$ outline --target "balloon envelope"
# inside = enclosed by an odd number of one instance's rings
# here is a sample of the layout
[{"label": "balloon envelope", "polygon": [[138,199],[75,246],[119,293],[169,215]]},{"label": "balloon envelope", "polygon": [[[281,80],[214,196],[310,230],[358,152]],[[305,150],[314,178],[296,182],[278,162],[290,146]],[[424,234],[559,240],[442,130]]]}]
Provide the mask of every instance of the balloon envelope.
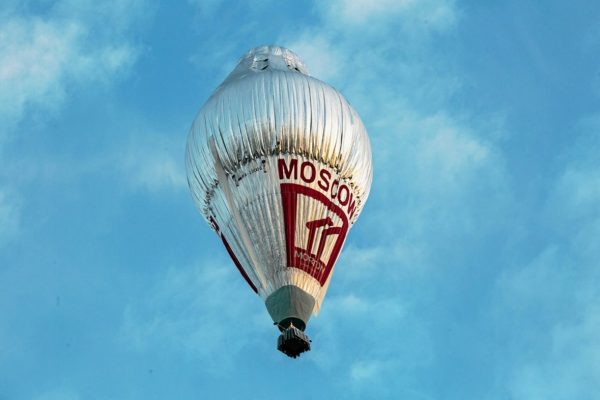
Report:
[{"label": "balloon envelope", "polygon": [[312,313],[318,313],[348,231],[360,214],[369,193],[372,177],[371,151],[367,133],[358,115],[339,92],[330,86],[310,76],[302,61],[290,50],[275,46],[263,46],[249,51],[201,109],[195,119],[188,138],[186,153],[186,164],[189,185],[197,207],[221,240],[236,266],[250,287],[262,297],[273,320],[283,330],[295,328],[281,336],[285,353],[294,356],[296,350],[285,351],[285,343],[292,348],[295,340],[305,340],[302,333]]}]

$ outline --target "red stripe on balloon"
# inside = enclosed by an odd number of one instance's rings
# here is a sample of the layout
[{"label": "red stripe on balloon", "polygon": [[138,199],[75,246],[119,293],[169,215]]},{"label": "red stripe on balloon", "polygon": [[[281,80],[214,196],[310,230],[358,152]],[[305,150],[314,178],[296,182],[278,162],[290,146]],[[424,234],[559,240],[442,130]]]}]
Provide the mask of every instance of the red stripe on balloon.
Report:
[{"label": "red stripe on balloon", "polygon": [[220,236],[223,243],[227,251],[240,273],[248,284],[252,289],[254,292],[258,293],[256,286],[254,285],[245,271],[242,266],[238,259],[231,248],[224,236],[221,234]]},{"label": "red stripe on balloon", "polygon": [[258,293],[256,286],[252,282],[247,274],[227,241],[224,236],[220,231],[220,229],[215,219],[211,215],[209,218],[209,222],[221,239],[228,253],[235,265],[238,270],[248,284],[254,292]]}]

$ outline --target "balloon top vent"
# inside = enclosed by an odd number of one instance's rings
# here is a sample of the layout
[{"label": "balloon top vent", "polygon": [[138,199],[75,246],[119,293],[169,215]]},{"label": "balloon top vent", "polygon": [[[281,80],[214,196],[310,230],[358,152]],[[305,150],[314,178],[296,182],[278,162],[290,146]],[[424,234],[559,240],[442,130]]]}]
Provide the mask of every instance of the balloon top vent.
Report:
[{"label": "balloon top vent", "polygon": [[271,70],[290,71],[308,75],[308,70],[299,56],[292,51],[284,47],[272,45],[267,45],[256,47],[249,50],[240,60],[238,64],[225,81],[224,84],[247,75],[252,72],[263,72]]}]

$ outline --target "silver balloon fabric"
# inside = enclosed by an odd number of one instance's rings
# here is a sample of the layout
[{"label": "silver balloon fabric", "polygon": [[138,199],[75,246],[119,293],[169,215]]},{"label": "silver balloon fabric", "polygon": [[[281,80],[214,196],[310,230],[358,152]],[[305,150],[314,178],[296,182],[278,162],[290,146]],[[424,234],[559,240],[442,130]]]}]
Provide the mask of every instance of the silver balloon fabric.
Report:
[{"label": "silver balloon fabric", "polygon": [[251,288],[265,300],[273,293],[284,286],[297,286],[315,299],[313,314],[318,312],[348,231],[359,215],[369,194],[372,178],[371,150],[367,133],[358,115],[341,94],[329,85],[310,76],[302,61],[290,50],[276,46],[264,46],[250,50],[226,79],[215,91],[198,113],[189,134],[186,152],[186,165],[188,182],[197,207],[221,239],[234,263]]}]

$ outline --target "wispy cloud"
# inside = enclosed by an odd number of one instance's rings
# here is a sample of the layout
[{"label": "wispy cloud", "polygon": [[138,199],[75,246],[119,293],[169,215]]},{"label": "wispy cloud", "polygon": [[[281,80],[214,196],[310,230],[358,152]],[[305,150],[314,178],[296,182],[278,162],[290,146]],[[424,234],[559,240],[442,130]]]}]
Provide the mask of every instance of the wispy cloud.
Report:
[{"label": "wispy cloud", "polygon": [[413,377],[415,370],[429,365],[433,360],[433,347],[432,338],[426,323],[419,317],[417,309],[399,294],[392,296],[387,292],[374,296],[363,296],[352,292],[350,288],[346,287],[343,294],[330,295],[318,318],[313,321],[310,334],[314,341],[315,351],[309,357],[316,365],[327,373],[334,373],[343,380],[335,383],[346,389],[349,398],[361,398],[366,392],[370,395],[377,393],[383,398],[391,397],[390,386],[385,383],[394,380],[394,392],[407,394],[417,389]]},{"label": "wispy cloud", "polygon": [[453,0],[427,0],[423,1],[413,0],[337,0],[329,2],[321,2],[318,6],[324,13],[331,24],[374,25],[386,19],[395,18],[401,19],[404,25],[409,25],[413,28],[418,25],[422,25],[427,29],[443,30],[453,26],[456,21],[457,11]]},{"label": "wispy cloud", "polygon": [[[140,191],[156,195],[180,195],[182,190],[187,190],[187,182],[185,172],[184,153],[185,143],[182,135],[174,137],[160,133],[143,130],[139,127],[128,127],[119,138],[98,146],[93,153],[85,157],[70,154],[36,155],[13,160],[5,165],[0,178],[11,179],[11,187],[35,184],[67,185],[72,186],[87,180],[110,176],[113,182],[127,193]],[[11,202],[5,204],[17,204],[13,194]]]},{"label": "wispy cloud", "polygon": [[140,50],[123,34],[136,18],[135,14],[121,13],[124,4],[129,2],[115,2],[110,6],[95,6],[63,1],[53,4],[48,13],[36,16],[22,15],[16,11],[3,15],[0,30],[0,37],[3,44],[0,48],[0,119],[4,130],[9,130],[23,119],[28,118],[27,114],[35,111],[58,112],[70,92],[92,84],[106,83],[130,71],[138,56]]},{"label": "wispy cloud", "polygon": [[233,368],[236,359],[253,338],[274,332],[262,303],[258,297],[252,295],[232,266],[222,260],[211,258],[192,266],[172,268],[157,277],[147,296],[129,304],[125,310],[122,331],[122,339],[140,352],[166,348],[198,363],[205,372],[217,375],[227,374]]},{"label": "wispy cloud", "polygon": [[589,307],[576,313],[578,317],[575,321],[558,323],[550,331],[538,334],[544,335],[544,345],[539,349],[534,349],[535,355],[524,355],[516,365],[512,367],[509,384],[512,399],[553,399],[575,398],[587,400],[593,399],[600,388],[599,380],[600,356],[600,307]]},{"label": "wispy cloud", "polygon": [[[140,49],[131,38],[131,33],[142,17],[149,14],[150,8],[144,8],[144,1],[117,1],[102,6],[94,2],[58,1],[31,12],[35,7],[30,4],[8,2],[0,13],[0,155],[8,152],[13,139],[27,129],[17,129],[22,122],[46,121],[49,116],[57,117],[63,110],[73,92],[94,91],[93,85],[106,86],[130,73],[140,53]],[[50,161],[51,170],[42,170],[43,160],[38,160],[24,167],[22,159],[5,157],[0,175],[0,184],[7,180],[6,189],[0,195],[0,245],[19,228],[19,208],[16,204],[27,203],[22,199],[16,199],[16,194],[21,192],[19,184],[37,174],[45,176],[62,167],[54,160]],[[7,189],[13,194],[9,203]],[[72,176],[76,171],[64,172]]]},{"label": "wispy cloud", "polygon": [[512,352],[504,366],[508,379],[511,398],[520,399],[542,398],[547,399],[577,398],[592,399],[600,390],[600,297],[598,293],[600,249],[597,238],[600,234],[600,192],[598,188],[600,184],[599,167],[597,155],[600,150],[598,120],[593,118],[586,121],[574,146],[561,155],[565,161],[563,170],[557,175],[545,206],[541,208],[543,219],[540,228],[546,231],[548,239],[542,249],[526,265],[518,265],[506,270],[498,281],[496,311],[521,329],[513,334],[507,333]]},{"label": "wispy cloud", "polygon": [[146,190],[152,192],[157,192],[161,190],[186,189],[187,185],[184,163],[184,152],[185,144],[180,137],[169,140],[168,136],[154,135],[146,133],[132,136],[127,144],[112,154],[108,155],[108,159],[116,158],[112,166],[115,170],[132,188]]},{"label": "wispy cloud", "polygon": [[347,64],[347,56],[349,55],[338,49],[328,36],[323,32],[316,30],[304,32],[300,37],[291,39],[286,45],[301,57],[306,64],[310,66],[309,70],[309,74],[323,81],[329,81],[337,76],[344,69]]}]

